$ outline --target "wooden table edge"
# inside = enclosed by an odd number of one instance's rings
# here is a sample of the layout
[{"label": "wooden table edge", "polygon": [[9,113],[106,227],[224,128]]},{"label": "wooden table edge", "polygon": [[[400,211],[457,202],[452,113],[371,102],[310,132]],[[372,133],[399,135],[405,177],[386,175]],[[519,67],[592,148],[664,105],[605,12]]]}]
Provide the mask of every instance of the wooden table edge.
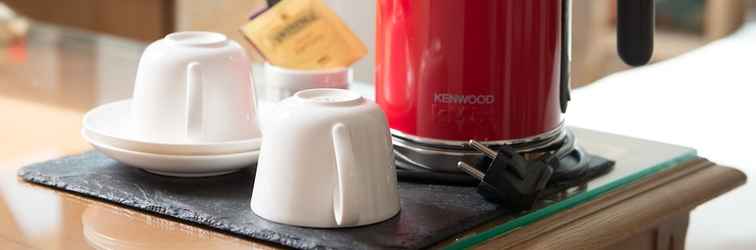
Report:
[{"label": "wooden table edge", "polygon": [[[477,249],[549,249],[553,248],[564,249],[596,249],[610,246],[614,243],[627,239],[640,232],[677,213],[688,212],[699,205],[744,184],[747,178],[744,173],[736,169],[719,165],[702,158],[687,162],[682,165],[646,178],[606,194],[592,201],[575,207],[479,245]],[[492,227],[487,224],[483,227]],[[622,218],[633,218],[628,220]]]}]

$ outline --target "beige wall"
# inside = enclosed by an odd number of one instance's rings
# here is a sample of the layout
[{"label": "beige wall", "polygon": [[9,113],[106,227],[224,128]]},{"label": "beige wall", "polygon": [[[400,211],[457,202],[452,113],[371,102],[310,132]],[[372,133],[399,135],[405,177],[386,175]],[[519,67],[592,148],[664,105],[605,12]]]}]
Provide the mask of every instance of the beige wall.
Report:
[{"label": "beige wall", "polygon": [[198,30],[219,32],[224,34],[243,45],[255,60],[260,60],[252,48],[239,31],[239,27],[246,23],[250,14],[253,10],[265,7],[265,1],[261,0],[175,0],[176,15],[175,26],[176,31]]},{"label": "beige wall", "polygon": [[373,77],[375,42],[375,14],[376,0],[324,0],[346,23],[360,39],[364,42],[368,49],[368,55],[353,65],[354,71],[354,76],[357,81],[368,82],[373,83]]}]

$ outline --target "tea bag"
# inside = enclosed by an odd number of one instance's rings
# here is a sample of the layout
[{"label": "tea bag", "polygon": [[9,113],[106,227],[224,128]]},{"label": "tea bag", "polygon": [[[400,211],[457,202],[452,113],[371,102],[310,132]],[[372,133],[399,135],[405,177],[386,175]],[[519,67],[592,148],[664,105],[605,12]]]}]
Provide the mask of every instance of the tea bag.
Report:
[{"label": "tea bag", "polygon": [[326,6],[321,0],[285,0],[279,2],[269,9],[253,18],[250,22],[240,28],[242,32],[266,59],[269,63],[281,67],[300,69],[322,69],[348,67],[367,53],[367,48],[333,11]]}]

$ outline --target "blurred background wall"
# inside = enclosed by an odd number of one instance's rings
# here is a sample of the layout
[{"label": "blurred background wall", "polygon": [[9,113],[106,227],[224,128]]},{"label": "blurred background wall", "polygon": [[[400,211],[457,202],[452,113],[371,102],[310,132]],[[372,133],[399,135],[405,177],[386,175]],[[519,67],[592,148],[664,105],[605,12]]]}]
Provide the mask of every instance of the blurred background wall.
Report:
[{"label": "blurred background wall", "polygon": [[[190,30],[205,30],[221,32],[245,45],[253,58],[261,60],[237,30],[251,14],[265,7],[264,0],[49,0],[3,0],[14,10],[37,21],[69,26],[147,42],[157,39],[173,31]],[[682,54],[733,32],[742,24],[747,9],[756,7],[756,0],[657,0],[657,33],[654,63]],[[614,14],[615,1],[600,1],[578,0],[573,2],[573,86],[584,85],[609,74],[626,68],[615,53]],[[362,39],[371,51],[370,55],[355,65],[355,78],[361,81],[372,82],[375,11],[375,0],[325,0]]]},{"label": "blurred background wall", "polygon": [[22,15],[29,17],[34,20],[91,30],[145,41],[154,39],[174,30],[175,12],[174,0],[0,0]]}]

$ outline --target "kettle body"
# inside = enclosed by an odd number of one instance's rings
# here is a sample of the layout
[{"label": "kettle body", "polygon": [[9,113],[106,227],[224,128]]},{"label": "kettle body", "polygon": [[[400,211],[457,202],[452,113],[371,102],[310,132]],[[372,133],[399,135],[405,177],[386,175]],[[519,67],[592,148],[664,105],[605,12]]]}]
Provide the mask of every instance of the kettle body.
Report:
[{"label": "kettle body", "polygon": [[447,0],[422,1],[408,0],[379,0],[377,9],[376,58],[376,99],[387,114],[393,132],[409,137],[464,142],[470,139],[486,142],[505,141],[536,136],[558,128],[563,120],[560,105],[560,76],[563,69],[561,62],[562,48],[562,5],[560,1],[546,0],[497,0],[469,1]]},{"label": "kettle body", "polygon": [[[450,162],[455,163],[460,156],[468,155],[465,145],[469,140],[479,141],[490,146],[503,145],[518,146],[524,150],[547,146],[563,137],[563,120],[569,99],[570,21],[570,0],[487,0],[471,1],[449,0],[377,0],[375,85],[376,101],[386,113],[399,157],[414,163],[428,159],[451,158]],[[620,52],[625,60],[631,59],[636,64],[644,63],[650,59],[653,27],[653,0],[618,0],[618,28]],[[443,171],[458,171],[454,164],[443,166],[433,163],[420,165]]]}]

